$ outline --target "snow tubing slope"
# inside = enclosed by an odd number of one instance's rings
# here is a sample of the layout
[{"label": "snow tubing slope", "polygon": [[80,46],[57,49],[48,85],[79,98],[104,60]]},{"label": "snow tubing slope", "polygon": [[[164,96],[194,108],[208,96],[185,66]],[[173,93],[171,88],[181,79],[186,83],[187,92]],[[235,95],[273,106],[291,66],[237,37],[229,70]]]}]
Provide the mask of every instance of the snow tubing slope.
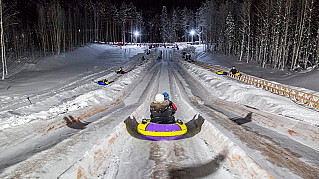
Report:
[{"label": "snow tubing slope", "polygon": [[140,133],[144,138],[154,140],[172,140],[182,138],[187,132],[187,128],[185,124],[176,122],[172,124],[159,124],[150,122],[150,119],[140,123],[137,128],[138,133]]}]

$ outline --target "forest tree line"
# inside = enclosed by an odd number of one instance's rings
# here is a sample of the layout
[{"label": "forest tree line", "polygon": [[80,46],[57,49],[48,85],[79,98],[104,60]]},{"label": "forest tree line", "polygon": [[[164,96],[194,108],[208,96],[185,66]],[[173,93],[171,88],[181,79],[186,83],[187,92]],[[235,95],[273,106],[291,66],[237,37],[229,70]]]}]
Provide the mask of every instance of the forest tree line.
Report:
[{"label": "forest tree line", "polygon": [[[113,4],[108,1],[78,0],[71,1],[55,0],[41,0],[27,1],[23,4],[18,0],[0,0],[1,14],[3,35],[1,35],[1,43],[3,38],[1,45],[2,55],[2,79],[7,75],[7,64],[15,60],[18,61],[22,58],[32,56],[36,53],[40,52],[41,56],[54,55],[63,52],[69,51],[80,45],[84,45],[88,43],[97,42],[119,42],[123,44],[130,42],[141,41],[141,37],[137,38],[134,37],[134,31],[140,31],[143,25],[142,12],[137,10],[133,3],[126,4],[125,2],[118,4]],[[21,8],[24,4],[28,7]]]},{"label": "forest tree line", "polygon": [[291,69],[313,67],[318,67],[319,57],[319,0],[266,0],[262,1],[250,0],[244,0],[240,1],[205,1],[197,12],[198,17],[197,29],[207,44],[209,49],[229,55],[236,55],[239,60],[244,60],[248,62],[255,59],[262,67],[269,66],[276,69],[283,69],[287,68]]},{"label": "forest tree line", "polygon": [[195,29],[196,33],[194,38],[202,43],[206,44],[206,50],[229,55],[235,55],[241,61],[245,61],[248,63],[253,60],[258,62],[262,67],[269,66],[275,69],[306,69],[309,67],[318,67],[319,61],[319,0],[266,0],[262,1],[252,0],[206,0],[196,12],[185,7],[184,9],[174,8],[168,14],[165,6],[159,19],[161,32],[161,42],[190,41],[190,31]]},{"label": "forest tree line", "polygon": [[[144,10],[138,10],[133,3],[103,1],[95,0],[75,0],[71,1],[55,0],[36,0],[32,1],[8,0],[0,0],[1,38],[2,77],[4,78],[7,67],[14,60],[19,61],[21,58],[31,56],[35,53],[39,53],[44,56],[50,54],[56,54],[71,50],[78,46],[93,42],[120,42],[124,44],[128,42],[135,42],[134,31],[138,31],[143,35],[139,36],[138,42],[190,42],[192,38],[190,31],[195,30],[194,40],[205,44],[206,50],[229,55],[235,55],[239,60],[249,62],[253,60],[258,62],[262,67],[269,66],[278,69],[288,68],[292,69],[319,66],[319,0],[267,0],[263,1],[251,0],[206,0],[199,9],[193,10],[186,7],[176,7],[169,9],[164,6],[159,14],[153,14]],[[26,6],[23,10],[22,6]]]}]

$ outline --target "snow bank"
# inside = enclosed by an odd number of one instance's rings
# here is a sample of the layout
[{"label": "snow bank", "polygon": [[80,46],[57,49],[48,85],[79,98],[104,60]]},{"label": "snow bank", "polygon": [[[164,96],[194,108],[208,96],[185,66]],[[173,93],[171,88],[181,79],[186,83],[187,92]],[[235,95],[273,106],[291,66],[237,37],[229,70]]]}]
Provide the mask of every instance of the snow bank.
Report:
[{"label": "snow bank", "polygon": [[222,100],[233,102],[244,105],[248,105],[255,108],[272,113],[291,118],[292,119],[309,123],[315,126],[319,126],[319,117],[318,112],[299,105],[288,99],[284,97],[276,95],[253,86],[238,82],[223,76],[219,76],[212,72],[208,70],[192,64],[180,60],[181,65],[186,70],[195,78],[208,89],[210,89],[212,96]]},{"label": "snow bank", "polygon": [[247,154],[244,151],[228,138],[209,122],[205,121],[199,134],[199,137],[203,139],[212,149],[217,150],[218,153],[224,153],[227,159],[227,163],[233,171],[234,169],[237,175],[241,178],[275,178],[269,173],[259,164],[251,157]]},{"label": "snow bank", "polygon": [[[144,71],[153,61],[149,60],[142,65],[134,69],[128,73],[124,75],[119,77],[116,82],[111,84],[107,86],[100,86],[92,82],[86,84],[80,85],[70,90],[63,90],[58,92],[60,93],[53,94],[42,100],[31,104],[26,106],[19,107],[13,110],[14,109],[5,110],[0,112],[0,124],[1,122],[0,130],[16,126],[33,121],[46,120],[50,120],[56,118],[57,116],[61,116],[65,114],[77,116],[88,108],[94,108],[105,105],[114,103],[122,94],[121,92],[133,83],[137,79],[139,78],[140,73]],[[114,73],[110,73],[102,77],[108,79],[117,75]],[[2,98],[2,100],[10,100],[10,98]],[[87,93],[82,92],[87,90]]]}]

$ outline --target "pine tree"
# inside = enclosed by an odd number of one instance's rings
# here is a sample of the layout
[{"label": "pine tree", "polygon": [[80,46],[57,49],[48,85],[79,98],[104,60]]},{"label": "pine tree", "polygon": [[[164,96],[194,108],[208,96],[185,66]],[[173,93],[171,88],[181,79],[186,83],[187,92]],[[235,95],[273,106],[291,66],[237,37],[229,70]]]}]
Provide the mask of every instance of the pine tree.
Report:
[{"label": "pine tree", "polygon": [[134,20],[136,24],[136,7],[132,4],[134,3],[130,2],[127,8],[127,16],[129,23],[129,30],[130,38],[130,42],[131,42],[135,41],[133,39],[134,30],[135,32],[136,28],[134,24]]},{"label": "pine tree", "polygon": [[184,41],[187,42],[188,40],[189,23],[188,9],[185,6],[183,10],[182,9],[181,19],[181,23],[184,37]]},{"label": "pine tree", "polygon": [[161,36],[162,42],[167,43],[169,40],[169,21],[168,17],[167,10],[166,6],[163,6],[162,10],[161,19]]},{"label": "pine tree", "polygon": [[[136,21],[135,30],[140,31],[138,32],[142,32],[142,28],[144,25],[143,19],[142,12],[136,12]],[[141,40],[142,36],[140,34],[139,38],[140,38],[139,42],[143,42]]]},{"label": "pine tree", "polygon": [[[207,14],[206,5],[207,7],[206,3],[203,3],[199,9],[198,10],[197,27],[198,28],[197,31],[199,32],[199,36],[202,41],[205,41],[205,43],[207,46],[207,23],[208,25],[207,20]],[[206,50],[208,49],[204,49]],[[206,45],[205,47],[206,48]]]},{"label": "pine tree", "polygon": [[178,42],[178,29],[180,25],[179,20],[179,18],[177,13],[175,9],[173,9],[172,13],[171,17],[172,15],[171,29],[172,37],[172,41],[176,42],[177,40]]},{"label": "pine tree", "polygon": [[229,56],[232,52],[233,53],[234,44],[235,36],[235,25],[234,20],[232,16],[231,12],[229,12],[226,19],[226,28],[225,32],[226,40],[228,45],[227,49],[227,53]]},{"label": "pine tree", "polygon": [[126,25],[128,18],[128,10],[127,6],[124,1],[123,1],[119,11],[119,18],[121,22],[122,26],[122,30],[121,28],[122,34],[122,42],[124,46],[126,43]]},{"label": "pine tree", "polygon": [[241,37],[241,45],[240,56],[239,60],[242,61],[244,53],[247,57],[246,58],[246,62],[248,63],[250,59],[251,51],[250,53],[251,39],[251,8],[252,4],[251,0],[245,0],[242,5],[241,11],[242,11],[241,19],[241,23],[242,23],[240,31]]}]

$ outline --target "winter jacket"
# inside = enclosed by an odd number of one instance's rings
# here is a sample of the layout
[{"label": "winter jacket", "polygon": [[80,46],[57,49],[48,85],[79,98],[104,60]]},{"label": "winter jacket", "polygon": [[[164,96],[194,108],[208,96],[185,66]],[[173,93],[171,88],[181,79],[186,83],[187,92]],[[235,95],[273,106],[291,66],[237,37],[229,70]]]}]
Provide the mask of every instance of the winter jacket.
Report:
[{"label": "winter jacket", "polygon": [[231,74],[235,75],[237,72],[237,70],[235,69],[231,69],[230,72]]},{"label": "winter jacket", "polygon": [[176,113],[177,109],[177,108],[175,104],[171,101],[169,101],[171,106],[172,106]]},{"label": "winter jacket", "polygon": [[[175,105],[171,104],[171,102],[167,100],[166,100],[162,102],[158,102],[156,101],[151,103],[150,108],[151,116],[151,122],[158,123],[167,124],[174,123],[175,121],[174,115],[176,106]],[[175,106],[175,108],[173,107]]]}]

